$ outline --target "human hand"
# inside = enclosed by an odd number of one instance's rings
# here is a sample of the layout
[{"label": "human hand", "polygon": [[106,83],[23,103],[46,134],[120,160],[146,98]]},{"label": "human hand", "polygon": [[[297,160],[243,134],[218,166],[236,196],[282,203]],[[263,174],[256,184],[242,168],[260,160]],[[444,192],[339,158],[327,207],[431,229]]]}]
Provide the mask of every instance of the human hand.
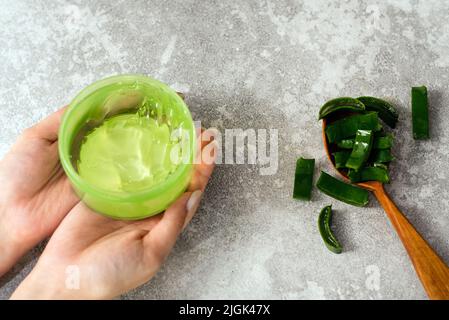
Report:
[{"label": "human hand", "polygon": [[[81,202],[72,209],[62,222],[53,235],[34,269],[12,295],[11,299],[107,299],[119,295],[148,281],[159,269],[174,245],[179,234],[192,218],[198,206],[202,194],[213,170],[217,147],[216,142],[205,142],[202,147],[203,157],[208,151],[211,156],[206,163],[197,164],[188,190],[162,214],[139,221],[117,221],[95,213]],[[210,134],[207,130],[204,134]]]},{"label": "human hand", "polygon": [[38,243],[51,235],[65,215],[74,207],[79,200],[73,191],[59,161],[57,140],[59,127],[64,110],[61,109],[22,133],[10,150],[0,162],[0,183],[2,190],[0,197],[0,276],[10,269],[19,258]]}]

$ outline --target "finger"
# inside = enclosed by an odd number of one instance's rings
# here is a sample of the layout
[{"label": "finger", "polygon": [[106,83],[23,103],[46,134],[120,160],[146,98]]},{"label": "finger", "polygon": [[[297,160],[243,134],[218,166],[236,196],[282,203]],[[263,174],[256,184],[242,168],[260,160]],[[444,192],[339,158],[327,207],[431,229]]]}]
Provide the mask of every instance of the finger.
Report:
[{"label": "finger", "polygon": [[201,145],[201,149],[203,149],[203,148],[214,140],[218,140],[220,133],[218,129],[214,128],[210,128],[206,130],[204,129],[201,130],[201,142],[198,144]]},{"label": "finger", "polygon": [[159,223],[163,216],[163,214],[159,214],[137,221],[133,221],[132,224],[137,227],[145,230],[150,231]]},{"label": "finger", "polygon": [[196,144],[196,160],[198,160],[194,163],[200,163],[201,157],[201,151],[203,148],[214,140],[218,140],[220,135],[219,129],[213,128],[206,129],[199,127],[196,130],[197,143]]},{"label": "finger", "polygon": [[58,131],[61,123],[62,117],[67,107],[64,107],[53,113],[47,117],[30,128],[28,132],[33,136],[39,138],[47,140],[53,142],[57,140],[58,136]]},{"label": "finger", "polygon": [[201,162],[195,165],[195,169],[188,189],[190,191],[200,190],[204,191],[214,169],[219,147],[217,142],[218,141],[214,140],[203,147],[201,154]]},{"label": "finger", "polygon": [[155,262],[159,264],[163,262],[173,247],[180,232],[181,232],[184,225],[187,213],[187,203],[190,197],[191,192],[185,193],[165,211],[159,223],[145,236],[144,241],[145,250],[147,258],[153,263]]},{"label": "finger", "polygon": [[196,212],[198,208],[203,194],[201,190],[195,190],[191,195],[189,200],[187,204],[187,215],[184,224],[183,229],[185,229],[188,224],[189,224]]}]

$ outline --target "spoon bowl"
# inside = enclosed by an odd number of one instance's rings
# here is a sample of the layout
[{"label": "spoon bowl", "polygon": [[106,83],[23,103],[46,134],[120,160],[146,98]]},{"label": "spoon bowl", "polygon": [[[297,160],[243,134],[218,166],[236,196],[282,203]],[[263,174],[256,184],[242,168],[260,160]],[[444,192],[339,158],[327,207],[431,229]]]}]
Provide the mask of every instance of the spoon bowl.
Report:
[{"label": "spoon bowl", "polygon": [[[385,211],[402,242],[412,262],[416,272],[422,284],[430,299],[443,300],[449,300],[449,268],[444,262],[417,231],[401,212],[387,194],[381,182],[377,181],[368,181],[357,183],[359,187],[372,191]],[[335,146],[330,144],[327,139],[326,132],[326,128],[328,124],[336,120],[336,118],[325,119],[323,121],[322,134],[325,151],[329,160],[339,174],[345,181],[350,182],[345,172],[337,169],[332,155],[331,154],[334,150]],[[349,115],[346,113],[342,113],[339,117]]]},{"label": "spoon bowl", "polygon": [[[327,137],[325,132],[327,125],[327,119],[323,119],[323,124],[322,135],[324,147],[327,156],[330,162],[333,164],[334,168],[339,174],[346,182],[350,182],[348,177],[346,173],[340,170],[339,170],[335,167],[335,163],[332,154],[333,150],[333,146],[328,142]],[[383,185],[378,181],[368,181],[366,182],[360,182],[355,184],[359,186],[370,191],[374,191]]]}]

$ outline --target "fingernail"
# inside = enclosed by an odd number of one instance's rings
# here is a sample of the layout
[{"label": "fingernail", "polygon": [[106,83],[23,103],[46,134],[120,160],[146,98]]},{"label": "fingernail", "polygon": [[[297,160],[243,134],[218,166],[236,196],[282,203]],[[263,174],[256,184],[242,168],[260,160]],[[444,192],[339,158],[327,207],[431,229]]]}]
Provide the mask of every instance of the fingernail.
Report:
[{"label": "fingernail", "polygon": [[192,212],[191,211],[196,209],[201,199],[202,191],[200,190],[195,190],[191,195],[188,201],[186,206],[188,214],[189,213]]},{"label": "fingernail", "polygon": [[187,213],[184,224],[183,229],[186,227],[193,217],[199,205],[202,195],[202,191],[200,190],[195,190],[191,195],[186,205]]}]

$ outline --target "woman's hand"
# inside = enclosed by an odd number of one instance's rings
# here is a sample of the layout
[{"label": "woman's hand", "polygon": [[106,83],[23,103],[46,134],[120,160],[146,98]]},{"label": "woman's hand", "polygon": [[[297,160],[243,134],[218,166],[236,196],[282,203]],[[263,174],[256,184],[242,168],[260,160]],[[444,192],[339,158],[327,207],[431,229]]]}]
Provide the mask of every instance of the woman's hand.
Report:
[{"label": "woman's hand", "polygon": [[206,153],[212,155],[206,163],[197,164],[188,191],[184,194],[162,214],[139,221],[117,221],[100,215],[92,211],[81,202],[74,207],[64,219],[53,235],[34,269],[13,294],[12,299],[105,299],[117,296],[148,281],[156,273],[174,245],[179,234],[192,218],[197,208],[203,192],[213,170],[215,156],[217,148],[216,141],[202,146],[203,157]]},{"label": "woman's hand", "polygon": [[13,146],[0,163],[0,183],[1,187],[0,200],[0,276],[10,269],[21,256],[41,241],[51,235],[64,217],[79,201],[72,189],[59,161],[57,136],[59,127],[64,109],[61,109],[36,125],[24,131]]}]

